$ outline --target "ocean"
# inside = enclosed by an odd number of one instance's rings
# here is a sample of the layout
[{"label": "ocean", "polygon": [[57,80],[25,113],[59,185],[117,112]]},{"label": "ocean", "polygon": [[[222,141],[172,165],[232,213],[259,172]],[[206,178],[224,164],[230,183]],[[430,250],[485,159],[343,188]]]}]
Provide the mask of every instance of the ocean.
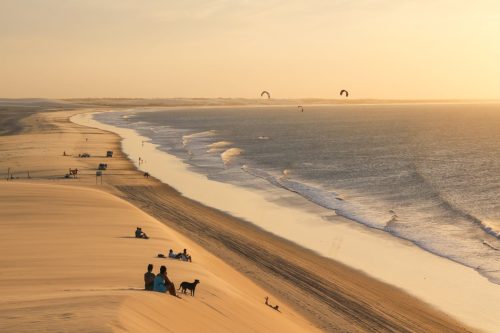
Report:
[{"label": "ocean", "polygon": [[491,281],[500,284],[500,144],[500,104],[422,104],[418,105],[351,105],[305,106],[303,112],[296,106],[173,108],[153,111],[140,109],[95,114],[95,119],[102,123],[135,130],[156,145],[159,149],[180,159],[192,170],[212,180],[252,189],[267,190],[283,198],[281,205],[297,205],[297,200],[304,200],[352,221],[412,242],[425,250],[475,269]]}]

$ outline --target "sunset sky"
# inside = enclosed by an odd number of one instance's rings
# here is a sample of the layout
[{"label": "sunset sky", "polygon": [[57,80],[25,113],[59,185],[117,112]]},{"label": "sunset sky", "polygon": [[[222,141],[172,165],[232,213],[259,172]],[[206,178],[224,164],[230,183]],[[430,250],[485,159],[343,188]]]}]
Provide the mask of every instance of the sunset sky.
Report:
[{"label": "sunset sky", "polygon": [[349,89],[352,98],[433,98],[500,99],[500,0],[490,0],[211,0],[0,0],[0,97],[41,97],[56,98],[79,97],[240,97],[257,98],[262,89],[270,90],[276,98],[318,97],[336,98],[340,89]]}]

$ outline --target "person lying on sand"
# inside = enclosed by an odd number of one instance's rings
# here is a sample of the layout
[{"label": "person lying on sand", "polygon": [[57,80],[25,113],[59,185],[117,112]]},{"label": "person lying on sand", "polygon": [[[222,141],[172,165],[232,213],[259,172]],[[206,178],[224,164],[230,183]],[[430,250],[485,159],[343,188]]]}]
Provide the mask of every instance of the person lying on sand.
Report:
[{"label": "person lying on sand", "polygon": [[167,289],[169,291],[170,295],[177,296],[176,293],[175,285],[168,279],[166,266],[162,265],[160,268],[160,273],[156,275],[155,279],[154,280],[154,291],[166,293]]},{"label": "person lying on sand", "polygon": [[265,304],[270,307],[279,312],[280,312],[279,307],[278,305],[272,306],[268,301],[269,297],[267,295],[265,298]]},{"label": "person lying on sand", "polygon": [[178,259],[178,257],[179,259],[178,254],[174,253],[172,249],[170,249],[169,252],[168,257],[174,259]]},{"label": "person lying on sand", "polygon": [[187,250],[185,248],[182,253],[174,253],[172,249],[170,249],[169,252],[168,257],[174,259],[180,259],[180,260],[192,262],[191,256],[187,254]]},{"label": "person lying on sand", "polygon": [[152,271],[153,269],[153,265],[151,264],[149,264],[147,268],[147,272],[144,275],[145,290],[149,290],[150,291],[154,290],[154,285],[155,275]]},{"label": "person lying on sand", "polygon": [[138,238],[149,239],[149,237],[144,233],[140,227],[137,227],[136,231],[135,232],[135,237]]}]

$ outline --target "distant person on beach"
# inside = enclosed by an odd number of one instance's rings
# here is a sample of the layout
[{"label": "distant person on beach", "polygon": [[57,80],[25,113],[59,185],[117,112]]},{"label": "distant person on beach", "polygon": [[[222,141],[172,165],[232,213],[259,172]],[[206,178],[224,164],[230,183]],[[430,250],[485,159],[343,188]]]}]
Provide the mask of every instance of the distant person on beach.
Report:
[{"label": "distant person on beach", "polygon": [[138,238],[149,239],[149,237],[144,233],[140,227],[137,227],[136,231],[135,232],[135,237]]},{"label": "distant person on beach", "polygon": [[169,251],[169,257],[171,258],[180,259],[180,260],[192,262],[191,256],[188,254],[186,249],[182,250],[184,251],[176,254],[175,254],[171,248]]},{"label": "distant person on beach", "polygon": [[174,284],[168,279],[166,266],[162,265],[160,268],[160,273],[156,275],[155,279],[154,280],[154,291],[167,293],[167,289],[171,295],[176,296],[176,292]]},{"label": "distant person on beach", "polygon": [[185,249],[184,248],[182,255],[181,253],[181,258],[182,260],[192,262],[191,256],[187,254],[187,250]]},{"label": "distant person on beach", "polygon": [[147,272],[144,275],[145,290],[149,290],[150,291],[154,290],[154,286],[155,274],[151,271],[153,271],[153,265],[151,264],[149,264],[147,268]]}]

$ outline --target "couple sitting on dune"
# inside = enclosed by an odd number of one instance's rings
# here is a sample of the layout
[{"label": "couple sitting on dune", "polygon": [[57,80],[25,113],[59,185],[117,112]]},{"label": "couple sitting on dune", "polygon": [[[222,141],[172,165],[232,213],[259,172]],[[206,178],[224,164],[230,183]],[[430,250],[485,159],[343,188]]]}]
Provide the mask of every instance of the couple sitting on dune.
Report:
[{"label": "couple sitting on dune", "polygon": [[172,249],[171,250],[170,248],[168,257],[174,259],[180,259],[180,260],[192,262],[191,256],[187,254],[187,250],[185,248],[182,253],[174,253]]},{"label": "couple sitting on dune", "polygon": [[176,296],[176,290],[173,282],[170,281],[167,275],[167,270],[166,266],[161,265],[159,274],[155,275],[152,271],[153,269],[153,265],[149,263],[147,271],[144,275],[145,289],[150,291],[154,291],[166,293],[168,289],[168,291],[171,295]]},{"label": "couple sitting on dune", "polygon": [[142,230],[142,228],[138,227],[137,226],[135,233],[135,237],[138,238],[149,239],[149,238]]}]

